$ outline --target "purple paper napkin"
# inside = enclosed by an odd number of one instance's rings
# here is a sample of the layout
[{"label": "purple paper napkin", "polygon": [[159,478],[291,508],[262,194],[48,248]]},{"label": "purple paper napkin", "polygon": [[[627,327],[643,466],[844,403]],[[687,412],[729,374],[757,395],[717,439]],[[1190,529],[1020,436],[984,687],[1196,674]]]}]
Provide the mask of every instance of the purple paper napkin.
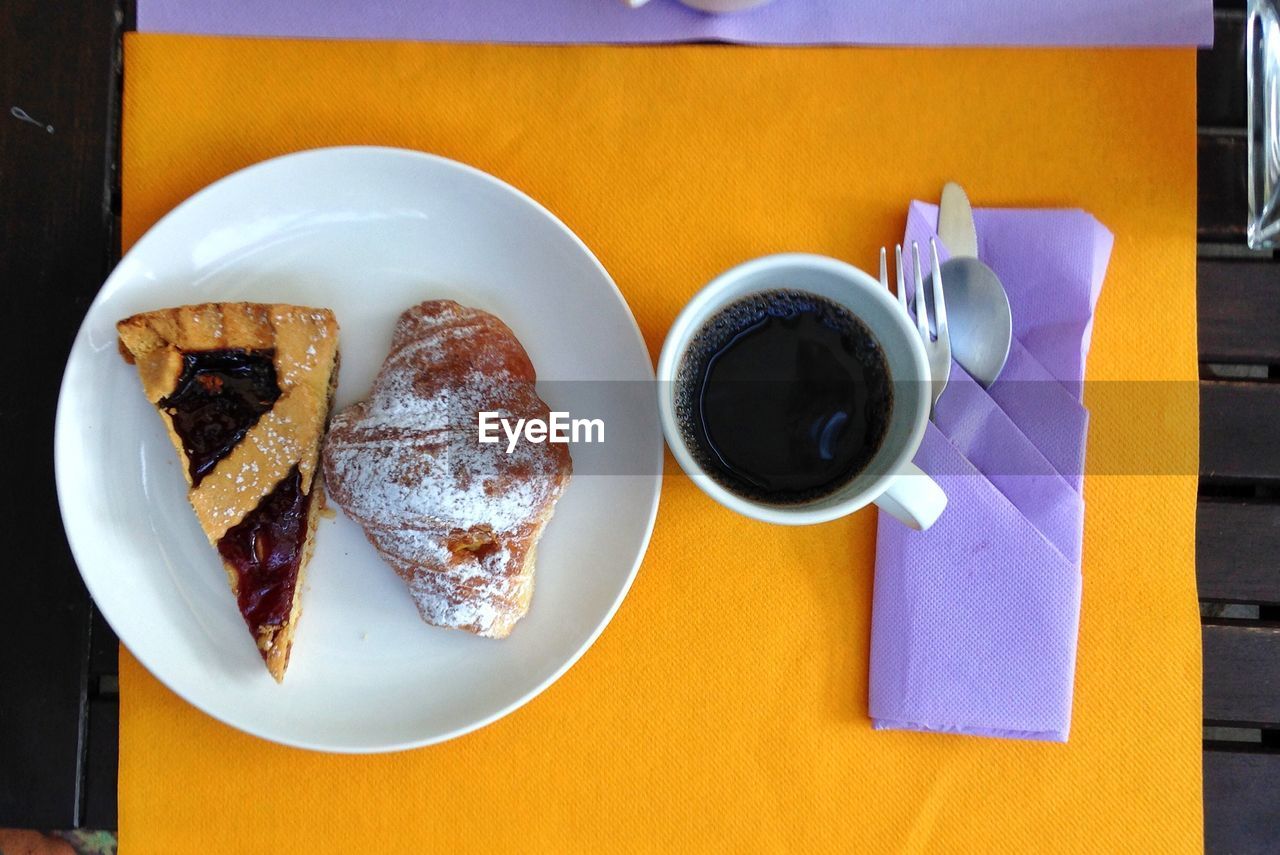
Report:
[{"label": "purple paper napkin", "polygon": [[915,462],[936,479],[949,498],[947,509],[928,532],[915,532],[881,513],[873,610],[869,706],[875,727],[1064,741],[1069,727],[1081,583],[1079,568],[1062,556],[988,480],[970,466],[940,430],[930,425]]},{"label": "purple paper napkin", "polygon": [[[980,209],[975,212],[980,257],[998,272],[1010,296],[1015,338],[1006,372],[986,391],[956,365],[915,462],[942,484],[949,507],[929,531],[914,532],[881,514],[879,525],[870,662],[869,711],[875,726],[1065,742],[1069,731],[1080,596],[1080,551],[1083,534],[1082,480],[1088,419],[1081,400],[1093,315],[1113,241],[1107,229],[1081,211]],[[924,244],[936,234],[937,207],[914,202],[909,209],[906,240]]]},{"label": "purple paper napkin", "polygon": [[956,0],[932,4],[870,0],[778,0],[752,11],[726,15],[709,15],[688,9],[673,0],[655,0],[639,10],[627,9],[620,0],[361,0],[293,0],[284,3],[255,0],[138,0],[138,31],[220,35],[527,43],[633,43],[711,40],[767,44],[982,45],[1161,45],[1205,46],[1212,42],[1212,0],[1164,0],[1155,9],[1148,0]]},{"label": "purple paper napkin", "polygon": [[1078,566],[1082,537],[1081,494],[1061,475],[1017,425],[963,368],[954,362],[947,391],[937,404],[934,423],[976,471],[980,473],[1067,559]]}]

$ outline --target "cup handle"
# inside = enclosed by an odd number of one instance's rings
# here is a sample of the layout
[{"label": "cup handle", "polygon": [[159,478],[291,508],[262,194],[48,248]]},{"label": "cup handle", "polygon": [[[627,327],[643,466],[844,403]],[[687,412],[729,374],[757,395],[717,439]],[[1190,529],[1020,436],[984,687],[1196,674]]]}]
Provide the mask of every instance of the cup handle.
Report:
[{"label": "cup handle", "polygon": [[894,475],[887,488],[875,501],[881,509],[913,529],[922,530],[929,528],[937,519],[947,505],[947,496],[936,482],[914,464],[908,462],[900,472]]}]

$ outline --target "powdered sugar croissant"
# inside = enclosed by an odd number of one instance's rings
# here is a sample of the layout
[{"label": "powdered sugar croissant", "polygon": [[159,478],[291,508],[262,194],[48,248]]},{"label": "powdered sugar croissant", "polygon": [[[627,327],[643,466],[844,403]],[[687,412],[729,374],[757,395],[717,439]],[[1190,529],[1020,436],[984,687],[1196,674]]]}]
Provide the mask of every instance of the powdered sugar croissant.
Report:
[{"label": "powdered sugar croissant", "polygon": [[330,495],[361,526],[376,549],[407,584],[425,622],[496,638],[506,637],[531,604],[536,546],[571,475],[571,458],[565,444],[520,442],[509,452],[506,442],[480,444],[477,431],[478,413],[489,410],[509,419],[549,418],[548,406],[536,395],[534,368],[519,341],[504,323],[491,314],[449,301],[427,301],[402,313],[395,329],[392,346],[368,399],[334,416],[324,450],[324,472]]}]

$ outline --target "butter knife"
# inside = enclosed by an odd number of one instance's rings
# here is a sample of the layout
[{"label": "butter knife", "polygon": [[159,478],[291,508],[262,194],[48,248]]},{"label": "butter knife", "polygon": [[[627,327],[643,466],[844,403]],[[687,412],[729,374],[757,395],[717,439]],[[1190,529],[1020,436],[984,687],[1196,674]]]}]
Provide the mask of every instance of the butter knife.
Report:
[{"label": "butter knife", "polygon": [[[971,205],[964,190],[957,183],[949,182],[943,187],[938,212],[938,235],[952,257],[940,268],[950,332],[952,357],[984,388],[989,387],[999,375],[1007,359],[1012,337],[1010,305],[1005,290],[996,273],[979,259],[976,231]],[[930,301],[931,289],[925,289],[926,304]]]},{"label": "butter knife", "polygon": [[976,230],[971,205],[963,188],[955,182],[948,182],[942,189],[938,218],[938,236],[953,257],[966,257],[977,258],[978,254]]}]

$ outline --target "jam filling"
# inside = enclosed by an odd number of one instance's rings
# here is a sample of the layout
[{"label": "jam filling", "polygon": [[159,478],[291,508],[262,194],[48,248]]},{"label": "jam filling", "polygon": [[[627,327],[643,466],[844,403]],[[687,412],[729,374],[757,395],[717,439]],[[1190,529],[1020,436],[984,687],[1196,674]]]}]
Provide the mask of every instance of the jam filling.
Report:
[{"label": "jam filling", "polygon": [[281,393],[277,382],[273,350],[228,349],[184,353],[184,368],[174,391],[159,402],[159,407],[169,414],[189,460],[189,470],[193,485],[198,485],[220,460],[229,454],[265,412],[271,409]]},{"label": "jam filling", "polygon": [[238,578],[238,605],[246,622],[255,635],[261,627],[284,625],[292,605],[307,529],[310,493],[302,494],[300,473],[296,464],[267,497],[238,524],[227,531],[218,543],[218,550],[225,561],[235,568]]}]

